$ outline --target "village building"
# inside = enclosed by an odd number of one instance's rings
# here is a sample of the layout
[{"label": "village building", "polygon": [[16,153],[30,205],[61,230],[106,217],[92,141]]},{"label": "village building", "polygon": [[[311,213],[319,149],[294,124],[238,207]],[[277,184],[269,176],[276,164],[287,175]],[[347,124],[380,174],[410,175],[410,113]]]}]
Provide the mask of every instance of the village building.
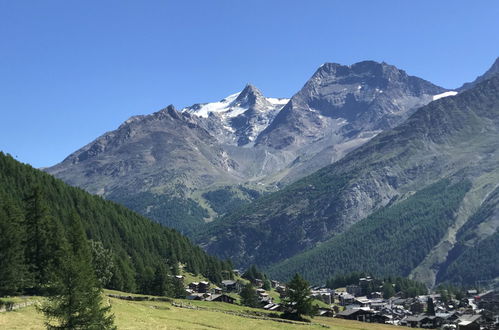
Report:
[{"label": "village building", "polygon": [[339,296],[340,305],[345,306],[351,304],[353,304],[356,297],[348,293],[342,292]]},{"label": "village building", "polygon": [[371,318],[374,313],[373,312],[369,310],[359,309],[346,309],[346,310],[339,312],[336,316],[336,317],[350,320],[353,320],[365,322],[370,322]]},{"label": "village building", "polygon": [[234,304],[236,299],[226,294],[214,294],[205,298],[205,301],[222,302],[227,303]]},{"label": "village building", "polygon": [[205,293],[209,291],[210,287],[210,283],[206,281],[200,281],[198,287],[198,292],[201,293]]},{"label": "village building", "polygon": [[485,309],[490,311],[499,313],[499,291],[489,291],[475,297],[475,300],[479,309]]},{"label": "village building", "polygon": [[188,289],[192,291],[193,292],[198,292],[199,282],[192,282],[188,284]]},{"label": "village building", "polygon": [[346,288],[346,292],[354,296],[360,296],[362,294],[362,290],[360,286],[353,284],[351,285],[347,285]]},{"label": "village building", "polygon": [[441,326],[443,322],[444,321],[440,318],[436,316],[431,316],[422,314],[418,314],[418,315],[409,316],[403,320],[401,321],[401,325],[404,325],[415,328],[426,328],[433,329]]},{"label": "village building", "polygon": [[253,283],[255,286],[255,287],[259,288],[263,287],[264,283],[264,281],[260,279],[254,279]]},{"label": "village building", "polygon": [[223,280],[222,283],[222,287],[225,292],[239,292],[241,287],[239,282],[232,280]]}]

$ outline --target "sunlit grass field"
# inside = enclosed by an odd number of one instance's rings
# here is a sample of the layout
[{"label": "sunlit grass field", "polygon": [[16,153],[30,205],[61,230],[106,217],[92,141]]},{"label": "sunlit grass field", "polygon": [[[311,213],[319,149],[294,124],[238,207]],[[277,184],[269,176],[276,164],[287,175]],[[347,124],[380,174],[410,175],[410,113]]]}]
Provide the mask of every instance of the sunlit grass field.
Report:
[{"label": "sunlit grass field", "polygon": [[[317,317],[312,319],[312,323],[284,323],[269,319],[264,319],[265,315],[264,311],[260,309],[253,309],[242,306],[222,303],[184,300],[175,300],[175,304],[181,304],[192,308],[177,307],[168,302],[144,301],[130,301],[106,297],[105,301],[111,305],[115,318],[115,323],[120,329],[232,329],[323,329],[328,328],[342,330],[342,329],[357,330],[365,329],[384,330],[408,329],[388,325],[364,323],[330,318]],[[44,319],[42,314],[38,312],[35,305],[10,312],[0,313],[0,329],[44,329]]]}]

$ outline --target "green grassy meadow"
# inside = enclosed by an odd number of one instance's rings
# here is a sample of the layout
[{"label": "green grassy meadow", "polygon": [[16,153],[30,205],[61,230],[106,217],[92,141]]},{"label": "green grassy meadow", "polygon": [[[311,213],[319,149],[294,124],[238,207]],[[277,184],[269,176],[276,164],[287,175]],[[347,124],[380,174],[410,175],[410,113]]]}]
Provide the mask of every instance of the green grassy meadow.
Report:
[{"label": "green grassy meadow", "polygon": [[[192,301],[177,299],[174,304],[168,302],[146,301],[130,301],[107,297],[104,300],[111,305],[115,318],[115,323],[119,329],[223,329],[229,330],[240,329],[323,329],[328,328],[340,330],[344,329],[353,330],[370,329],[379,330],[394,330],[403,328],[388,325],[364,323],[331,318],[317,317],[312,319],[312,323],[293,322],[289,323],[277,322],[281,319],[272,320],[262,309],[253,309],[242,306],[222,303],[198,301]],[[37,311],[36,304],[15,311],[0,313],[0,329],[44,329],[44,316]],[[174,305],[183,305],[179,307]]]}]

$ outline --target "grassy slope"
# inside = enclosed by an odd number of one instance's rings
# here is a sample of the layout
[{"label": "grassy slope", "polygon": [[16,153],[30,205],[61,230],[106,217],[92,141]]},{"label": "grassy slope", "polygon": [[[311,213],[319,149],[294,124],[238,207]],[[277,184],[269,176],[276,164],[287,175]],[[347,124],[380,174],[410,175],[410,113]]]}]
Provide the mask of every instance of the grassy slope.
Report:
[{"label": "grassy slope", "polygon": [[[170,303],[162,302],[134,302],[108,298],[116,318],[116,324],[119,329],[323,329],[323,325],[340,330],[344,329],[355,330],[367,329],[384,330],[395,330],[403,328],[379,324],[372,324],[329,318],[318,317],[313,319],[314,325],[295,323],[296,324],[282,323],[270,320],[256,319],[223,313],[224,311],[243,313],[251,309],[240,306],[221,303],[193,302],[182,300],[176,301],[211,310],[198,310],[174,307]],[[0,329],[43,329],[43,316],[37,312],[35,306],[30,306],[19,310],[6,313],[0,313]],[[261,312],[264,310],[253,310]]]}]

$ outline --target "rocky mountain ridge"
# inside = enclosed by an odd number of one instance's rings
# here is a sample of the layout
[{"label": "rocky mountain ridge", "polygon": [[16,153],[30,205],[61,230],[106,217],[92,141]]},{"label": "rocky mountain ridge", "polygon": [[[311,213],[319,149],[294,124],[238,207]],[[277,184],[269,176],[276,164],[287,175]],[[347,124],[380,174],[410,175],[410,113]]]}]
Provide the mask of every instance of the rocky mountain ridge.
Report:
[{"label": "rocky mountain ridge", "polygon": [[177,111],[171,106],[150,115],[136,116],[127,120],[116,130],[105,134],[46,171],[71,184],[119,202],[158,221],[188,233],[192,227],[214,219],[231,205],[236,206],[252,200],[262,193],[275,190],[340,159],[349,152],[365,143],[381,132],[400,123],[419,107],[449,92],[422,79],[410,76],[390,64],[365,61],[350,66],[328,63],[321,66],[299,92],[289,100],[265,97],[261,91],[249,84],[239,93],[232,94],[218,102],[198,104]]}]

